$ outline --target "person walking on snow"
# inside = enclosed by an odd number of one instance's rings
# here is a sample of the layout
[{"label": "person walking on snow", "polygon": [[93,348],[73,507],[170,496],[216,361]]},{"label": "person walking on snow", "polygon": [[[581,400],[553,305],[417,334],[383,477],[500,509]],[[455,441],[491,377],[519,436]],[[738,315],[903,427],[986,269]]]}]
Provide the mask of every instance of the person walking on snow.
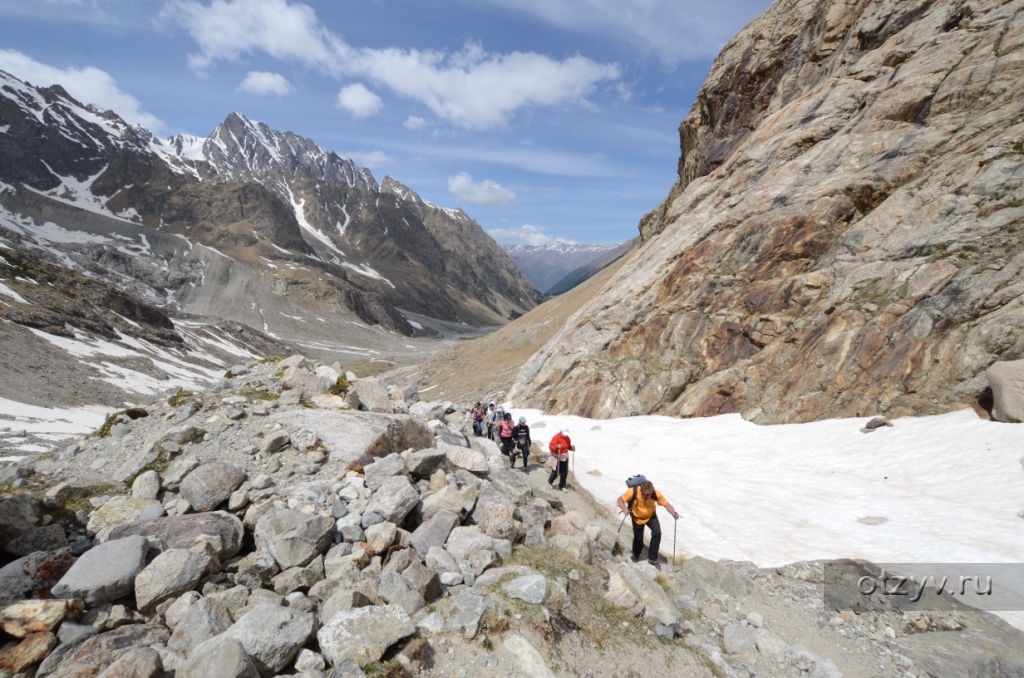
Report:
[{"label": "person walking on snow", "polygon": [[[528,460],[530,448],[532,442],[529,428],[525,416],[520,416],[518,425],[512,429],[512,436],[515,443],[515,447],[519,450],[523,460],[523,471],[526,472],[528,468]],[[512,466],[514,469],[515,459],[513,455],[512,460]]]},{"label": "person walking on snow", "polygon": [[566,492],[566,481],[569,468],[569,451],[575,452],[575,448],[569,436],[569,428],[562,428],[552,439],[549,444],[550,457],[548,463],[552,470],[547,483],[553,486],[556,479],[560,477],[558,489]]},{"label": "person walking on snow", "polygon": [[662,506],[678,521],[679,514],[663,495],[655,490],[652,482],[644,480],[638,487],[630,488],[618,498],[617,504],[621,512],[630,516],[633,528],[632,561],[638,563],[643,547],[644,526],[651,527],[651,536],[648,554],[648,562],[658,568],[657,563],[661,539],[661,527],[656,511],[658,505]]}]

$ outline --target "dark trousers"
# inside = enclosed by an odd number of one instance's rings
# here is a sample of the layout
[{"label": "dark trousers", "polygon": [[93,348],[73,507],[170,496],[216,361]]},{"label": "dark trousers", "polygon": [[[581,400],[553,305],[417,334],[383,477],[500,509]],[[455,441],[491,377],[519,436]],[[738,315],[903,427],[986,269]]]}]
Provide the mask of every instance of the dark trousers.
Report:
[{"label": "dark trousers", "polygon": [[553,469],[548,479],[548,484],[550,485],[555,481],[556,477],[560,477],[559,489],[565,488],[567,476],[569,468],[569,461],[567,458],[566,460],[557,462],[557,467]]},{"label": "dark trousers", "polygon": [[632,519],[633,531],[633,537],[632,552],[634,560],[639,559],[641,553],[644,545],[643,539],[645,526],[651,528],[651,536],[648,554],[648,561],[657,563],[662,533],[659,520],[656,514],[645,524],[641,525],[636,523],[635,519]]},{"label": "dark trousers", "polygon": [[513,449],[511,457],[511,464],[514,469],[516,459],[515,455],[517,452],[522,456],[523,462],[523,469],[528,467],[529,448],[522,448],[516,445]]},{"label": "dark trousers", "polygon": [[513,447],[513,437],[504,438],[506,437],[500,437],[501,445],[501,450],[503,454],[507,456],[511,456],[511,452]]}]

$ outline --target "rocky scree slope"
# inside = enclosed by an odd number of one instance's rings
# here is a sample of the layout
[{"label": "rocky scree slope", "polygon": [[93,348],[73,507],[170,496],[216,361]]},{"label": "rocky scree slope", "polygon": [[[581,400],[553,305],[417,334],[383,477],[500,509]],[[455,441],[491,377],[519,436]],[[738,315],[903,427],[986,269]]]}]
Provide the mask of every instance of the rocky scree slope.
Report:
[{"label": "rocky scree slope", "polygon": [[237,678],[278,675],[337,678],[370,675],[609,676],[672,670],[692,676],[996,676],[1024,670],[1022,634],[990,615],[960,608],[926,612],[892,608],[864,611],[824,609],[819,591],[822,563],[799,563],[776,569],[696,558],[657,569],[627,562],[617,538],[616,521],[581,492],[553,493],[544,484],[547,469],[513,470],[492,441],[466,436],[470,423],[465,406],[421,401],[415,387],[401,390],[298,356],[232,366],[230,380],[204,392],[185,393],[113,416],[95,435],[80,439],[57,456],[5,469],[0,506],[0,676]]},{"label": "rocky scree slope", "polygon": [[579,313],[522,372],[515,392],[539,408],[602,417],[647,413],[698,417],[741,411],[749,420],[766,423],[885,413],[891,415],[936,413],[972,403],[985,386],[984,369],[995,361],[1024,356],[1024,231],[1021,187],[1024,180],[1024,70],[1024,2],[994,0],[778,1],[734,38],[720,54],[681,129],[680,177],[667,198],[639,223],[644,246],[596,298]]},{"label": "rocky scree slope", "polygon": [[59,87],[38,88],[0,72],[0,150],[5,160],[0,170],[0,235],[7,246],[103,279],[143,301],[169,310],[237,321],[265,331],[301,335],[285,317],[321,318],[335,331],[353,318],[408,334],[414,333],[397,306],[428,316],[476,324],[499,324],[514,311],[527,310],[539,299],[496,245],[465,213],[434,207],[390,178],[378,186],[370,173],[296,135],[278,133],[233,113],[208,140],[184,139],[160,140],[142,128],[131,127],[112,112],[81,105]]}]

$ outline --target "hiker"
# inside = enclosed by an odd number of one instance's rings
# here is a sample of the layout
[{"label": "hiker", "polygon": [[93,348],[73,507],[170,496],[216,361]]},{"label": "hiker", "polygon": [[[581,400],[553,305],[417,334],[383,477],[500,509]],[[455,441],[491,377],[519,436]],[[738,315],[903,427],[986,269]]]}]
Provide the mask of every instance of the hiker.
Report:
[{"label": "hiker", "polygon": [[[528,472],[528,460],[530,449],[532,442],[529,428],[525,416],[520,416],[518,423],[512,430],[512,435],[516,448],[522,456],[523,460],[523,471]],[[513,455],[511,459],[513,469],[515,465],[515,456]]]},{"label": "hiker", "polygon": [[487,438],[493,440],[495,437],[495,428],[499,425],[501,420],[496,409],[496,403],[492,400],[489,404],[486,414]]},{"label": "hiker", "polygon": [[485,416],[481,402],[477,402],[472,411],[473,430],[476,437],[481,437],[483,433],[483,424]]},{"label": "hiker", "polygon": [[511,456],[513,441],[513,436],[512,432],[514,427],[511,413],[505,412],[497,431],[501,444],[501,452],[506,456]]},{"label": "hiker", "polygon": [[550,456],[548,460],[548,465],[552,469],[547,483],[553,487],[556,478],[560,478],[558,489],[562,491],[567,491],[566,482],[569,466],[569,451],[575,452],[575,448],[569,436],[569,428],[562,428],[551,440],[549,444]]},{"label": "hiker", "polygon": [[663,495],[656,491],[652,482],[645,480],[637,486],[632,487],[617,499],[617,504],[621,512],[631,517],[633,529],[632,562],[638,562],[644,545],[643,541],[644,527],[648,526],[652,530],[648,554],[648,562],[656,568],[661,539],[661,527],[656,511],[658,505],[662,506],[678,521],[679,514]]},{"label": "hiker", "polygon": [[493,435],[492,439],[501,446],[500,433],[500,429],[506,415],[503,407],[501,404],[497,404],[495,408],[495,421]]}]

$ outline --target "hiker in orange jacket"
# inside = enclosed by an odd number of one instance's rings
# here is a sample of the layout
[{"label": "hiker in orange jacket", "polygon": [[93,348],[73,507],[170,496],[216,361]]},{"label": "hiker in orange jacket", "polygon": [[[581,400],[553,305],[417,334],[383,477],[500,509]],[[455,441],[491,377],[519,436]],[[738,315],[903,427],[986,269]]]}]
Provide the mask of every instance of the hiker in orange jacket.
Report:
[{"label": "hiker in orange jacket", "polygon": [[648,562],[658,568],[657,562],[661,539],[661,529],[656,510],[658,505],[662,506],[678,521],[679,514],[663,495],[655,490],[652,482],[644,480],[638,487],[630,488],[618,498],[617,505],[622,513],[630,515],[633,527],[632,562],[638,562],[643,548],[644,526],[651,528],[651,538],[648,553]]},{"label": "hiker in orange jacket", "polygon": [[547,464],[553,469],[548,479],[548,484],[553,486],[556,477],[560,477],[558,489],[566,492],[566,482],[569,466],[569,451],[575,452],[575,448],[569,436],[569,428],[563,428],[553,437],[549,444],[550,457]]}]

